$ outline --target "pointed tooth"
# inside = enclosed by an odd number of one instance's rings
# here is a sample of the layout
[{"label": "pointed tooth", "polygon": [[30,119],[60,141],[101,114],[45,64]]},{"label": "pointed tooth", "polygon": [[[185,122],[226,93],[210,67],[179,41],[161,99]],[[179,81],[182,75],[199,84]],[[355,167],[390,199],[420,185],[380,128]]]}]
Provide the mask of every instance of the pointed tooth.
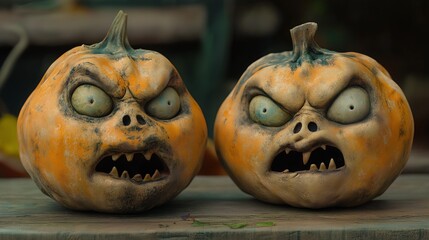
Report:
[{"label": "pointed tooth", "polygon": [[133,159],[134,154],[132,153],[126,153],[125,156],[126,154],[126,158],[128,162],[132,161]]},{"label": "pointed tooth", "polygon": [[160,177],[160,172],[157,170],[156,169],[153,175],[152,176],[153,181],[154,180]]},{"label": "pointed tooth", "polygon": [[115,167],[114,166],[109,174],[115,177],[119,177],[117,168]]},{"label": "pointed tooth", "polygon": [[331,170],[336,169],[336,165],[333,158],[330,159],[332,160],[330,160],[328,169]]},{"label": "pointed tooth", "polygon": [[126,170],[122,172],[121,177],[122,178],[129,179],[129,174]]},{"label": "pointed tooth", "polygon": [[286,154],[289,154],[291,150],[292,149],[286,148],[285,151]]},{"label": "pointed tooth", "polygon": [[322,162],[319,168],[320,171],[325,171],[327,169],[325,164]]},{"label": "pointed tooth", "polygon": [[303,164],[306,165],[307,164],[311,154],[311,152],[306,152],[304,153],[303,154]]},{"label": "pointed tooth", "polygon": [[289,169],[286,169],[282,172],[284,173],[288,173],[289,171]]},{"label": "pointed tooth", "polygon": [[141,174],[138,174],[134,175],[134,177],[132,179],[138,182],[142,182],[143,179]]},{"label": "pointed tooth", "polygon": [[146,160],[150,160],[152,156],[152,152],[146,152],[144,155],[144,156]]},{"label": "pointed tooth", "polygon": [[115,161],[120,158],[121,154],[113,154],[112,156],[112,160]]},{"label": "pointed tooth", "polygon": [[143,180],[144,181],[148,181],[152,180],[150,174],[146,174]]},{"label": "pointed tooth", "polygon": [[318,169],[316,165],[317,164],[311,164],[310,169],[308,170],[313,171],[317,171]]},{"label": "pointed tooth", "polygon": [[320,147],[324,150],[326,150],[326,145],[323,145]]}]

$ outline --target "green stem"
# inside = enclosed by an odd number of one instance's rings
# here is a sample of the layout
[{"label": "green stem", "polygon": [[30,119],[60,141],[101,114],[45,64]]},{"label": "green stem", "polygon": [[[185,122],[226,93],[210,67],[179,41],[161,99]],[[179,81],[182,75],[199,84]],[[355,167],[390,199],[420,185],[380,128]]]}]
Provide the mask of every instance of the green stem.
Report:
[{"label": "green stem", "polygon": [[317,23],[309,22],[304,24],[297,26],[290,30],[293,46],[293,58],[295,61],[303,55],[311,53],[321,53],[320,48],[314,39],[315,34],[317,30]]}]

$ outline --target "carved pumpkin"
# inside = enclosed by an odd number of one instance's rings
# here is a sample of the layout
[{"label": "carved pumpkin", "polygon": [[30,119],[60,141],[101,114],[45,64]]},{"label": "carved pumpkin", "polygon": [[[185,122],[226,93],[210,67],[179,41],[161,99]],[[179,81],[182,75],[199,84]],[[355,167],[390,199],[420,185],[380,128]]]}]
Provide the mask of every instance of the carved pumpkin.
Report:
[{"label": "carved pumpkin", "polygon": [[204,117],[199,107],[187,90],[174,66],[162,55],[153,51],[131,48],[126,37],[126,14],[120,12],[115,19],[107,36],[102,42],[89,46],[85,45],[71,49],[53,63],[37,87],[27,100],[19,115],[18,124],[18,132],[22,162],[36,184],[43,192],[65,206],[72,209],[122,213],[143,211],[163,203],[179,194],[199,171],[207,140],[207,129]]},{"label": "carved pumpkin", "polygon": [[250,65],[220,108],[216,117],[214,133],[216,149],[230,176],[242,190],[263,201],[279,204],[287,204],[298,207],[319,208],[334,206],[355,206],[366,202],[383,193],[400,173],[409,157],[414,130],[412,114],[403,93],[384,68],[373,59],[358,53],[339,53],[320,48],[313,39],[318,26],[314,23],[307,23],[291,29],[293,51],[271,54],[263,57]]}]

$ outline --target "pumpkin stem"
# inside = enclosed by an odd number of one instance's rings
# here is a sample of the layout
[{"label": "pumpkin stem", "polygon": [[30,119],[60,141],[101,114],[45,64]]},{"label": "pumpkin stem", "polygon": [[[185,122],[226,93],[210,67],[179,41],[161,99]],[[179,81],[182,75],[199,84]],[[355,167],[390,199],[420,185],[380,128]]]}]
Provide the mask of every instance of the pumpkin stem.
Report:
[{"label": "pumpkin stem", "polygon": [[293,46],[293,58],[296,62],[300,57],[305,56],[309,56],[311,59],[313,54],[321,54],[320,48],[317,44],[314,39],[315,34],[317,30],[317,23],[309,22],[295,27],[290,30]]},{"label": "pumpkin stem", "polygon": [[99,43],[95,44],[91,46],[94,50],[101,53],[110,54],[114,55],[123,52],[128,52],[131,50],[133,50],[129,43],[127,36],[127,14],[120,10],[113,21],[109,30],[105,38]]}]

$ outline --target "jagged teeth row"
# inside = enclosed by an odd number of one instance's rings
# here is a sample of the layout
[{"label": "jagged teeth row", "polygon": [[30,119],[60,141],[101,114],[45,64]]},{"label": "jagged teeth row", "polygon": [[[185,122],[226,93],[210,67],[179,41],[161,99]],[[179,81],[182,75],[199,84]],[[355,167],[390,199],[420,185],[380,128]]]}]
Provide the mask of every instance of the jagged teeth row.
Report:
[{"label": "jagged teeth row", "polygon": [[[115,161],[119,159],[122,155],[125,155],[128,162],[131,162],[132,161],[134,157],[134,153],[119,153],[117,154],[113,154],[112,156],[112,160]],[[146,160],[150,160],[152,156],[152,152],[147,152],[143,154]]]},{"label": "jagged teeth row", "polygon": [[[131,179],[137,182],[144,182],[158,179],[161,175],[159,171],[158,170],[154,170],[156,171],[152,174],[152,177],[150,174],[146,174],[144,177],[140,174],[138,174],[134,175]],[[110,173],[108,173],[114,177],[119,178],[119,176],[118,171],[116,167],[113,167]],[[128,171],[124,170],[126,171],[123,171],[120,177],[121,178],[126,179],[130,179],[130,177]]]},{"label": "jagged teeth row", "polygon": [[328,169],[326,166],[323,162],[320,164],[319,169],[316,164],[311,164],[310,167],[310,171],[320,171],[331,170],[335,170],[337,168],[335,162],[333,158],[331,158],[329,164]]},{"label": "jagged teeth row", "polygon": [[[331,170],[335,170],[337,168],[335,162],[333,158],[331,158],[329,164],[328,168],[327,169],[326,165],[322,162],[318,168],[316,164],[311,164],[310,167],[309,171],[320,171]],[[286,172],[285,173],[289,172],[289,169],[287,169],[282,172]]]},{"label": "jagged teeth row", "polygon": [[[304,153],[303,154],[303,163],[305,166],[308,162],[310,158],[311,152],[306,152]],[[292,149],[286,148],[285,150],[286,154],[289,154],[291,150]],[[323,146],[319,146],[324,150],[326,150],[326,145],[321,145]]]}]

